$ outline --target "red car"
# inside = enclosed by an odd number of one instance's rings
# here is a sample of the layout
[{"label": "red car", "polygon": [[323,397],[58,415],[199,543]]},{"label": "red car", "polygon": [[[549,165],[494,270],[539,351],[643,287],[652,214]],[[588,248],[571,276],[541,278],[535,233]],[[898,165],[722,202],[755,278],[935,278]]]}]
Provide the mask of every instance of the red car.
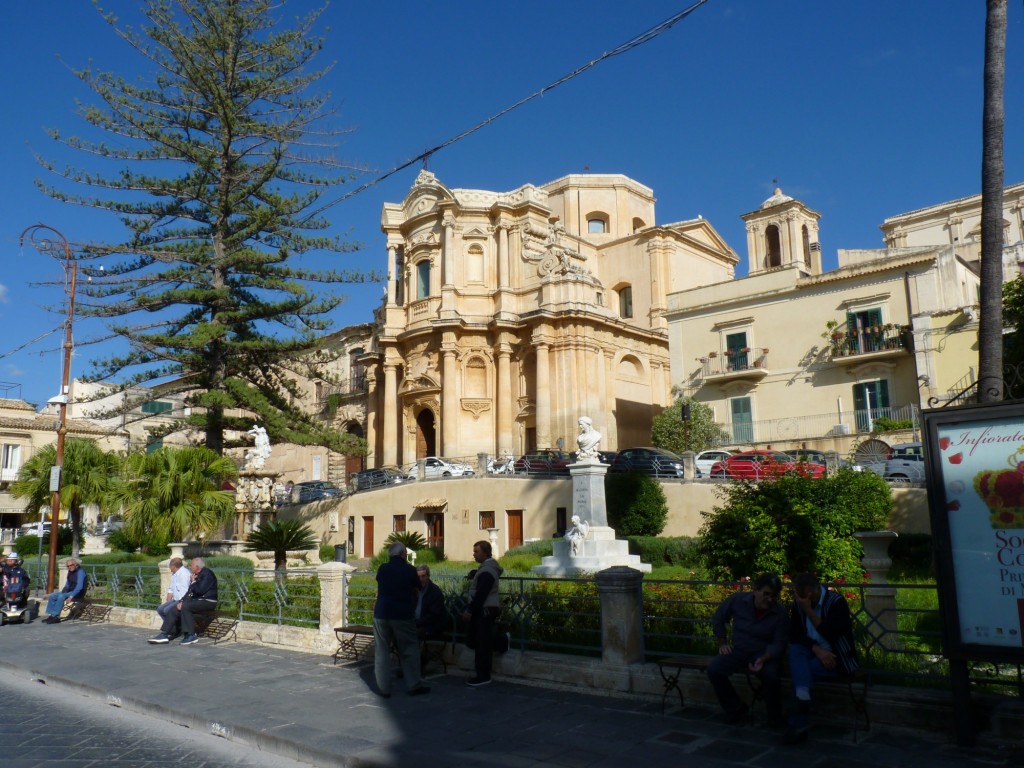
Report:
[{"label": "red car", "polygon": [[825,474],[826,468],[822,465],[810,462],[795,462],[792,457],[784,453],[764,450],[755,450],[736,454],[714,464],[710,473],[712,478],[727,478],[756,480],[769,477],[777,477],[788,472],[794,472],[807,476],[818,478]]}]

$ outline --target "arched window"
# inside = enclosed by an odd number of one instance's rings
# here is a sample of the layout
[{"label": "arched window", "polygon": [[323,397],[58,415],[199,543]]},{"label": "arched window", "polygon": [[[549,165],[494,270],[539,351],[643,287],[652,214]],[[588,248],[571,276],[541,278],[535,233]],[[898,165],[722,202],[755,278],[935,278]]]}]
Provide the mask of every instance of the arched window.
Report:
[{"label": "arched window", "polygon": [[366,389],[366,376],[365,365],[359,361],[359,357],[363,354],[363,348],[353,348],[349,353],[350,391],[356,392]]},{"label": "arched window", "polygon": [[811,267],[811,258],[809,236],[809,232],[807,227],[805,224],[802,228],[802,238],[804,262],[807,267]]},{"label": "arched window", "polygon": [[621,318],[633,318],[633,311],[632,288],[627,285],[617,290],[619,306],[619,314]]},{"label": "arched window", "polygon": [[474,243],[468,247],[465,266],[466,281],[472,283],[484,283],[484,249],[480,244]]},{"label": "arched window", "polygon": [[775,224],[771,224],[766,229],[765,236],[766,254],[765,265],[767,268],[778,267],[782,265],[781,254],[781,241],[779,229]]},{"label": "arched window", "polygon": [[643,220],[638,217],[634,217],[632,223],[632,231],[635,233],[642,229],[646,226]]},{"label": "arched window", "polygon": [[587,215],[587,231],[591,234],[604,234],[609,231],[608,218],[606,214],[598,212],[594,212]]},{"label": "arched window", "polygon": [[424,258],[416,264],[417,283],[416,290],[417,299],[422,299],[427,298],[430,294],[430,263],[429,258]]}]

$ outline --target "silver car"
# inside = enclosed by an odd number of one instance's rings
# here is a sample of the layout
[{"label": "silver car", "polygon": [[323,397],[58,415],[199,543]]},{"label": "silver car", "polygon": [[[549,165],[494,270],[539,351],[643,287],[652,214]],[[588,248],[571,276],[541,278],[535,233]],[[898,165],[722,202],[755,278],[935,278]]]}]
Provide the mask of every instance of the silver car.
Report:
[{"label": "silver car", "polygon": [[889,455],[885,465],[884,479],[896,482],[924,482],[924,460],[922,443],[916,442],[895,445],[891,447]]}]

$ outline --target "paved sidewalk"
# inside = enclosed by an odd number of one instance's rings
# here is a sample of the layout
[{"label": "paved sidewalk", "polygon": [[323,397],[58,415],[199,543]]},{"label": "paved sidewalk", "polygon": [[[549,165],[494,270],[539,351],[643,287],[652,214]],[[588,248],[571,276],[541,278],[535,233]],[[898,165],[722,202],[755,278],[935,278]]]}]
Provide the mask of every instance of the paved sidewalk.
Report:
[{"label": "paved sidewalk", "polygon": [[483,689],[468,689],[462,676],[430,676],[431,694],[409,698],[398,680],[389,700],[371,692],[372,667],[366,664],[333,666],[329,657],[234,643],[156,646],[145,643],[151,633],[128,627],[67,622],[54,626],[37,623],[0,627],[0,675],[35,678],[78,691],[112,705],[147,714],[320,766],[429,768],[524,767],[616,768],[641,762],[644,768],[725,768],[739,765],[760,768],[879,768],[918,765],[940,768],[969,765],[1024,765],[1024,751],[1006,752],[956,749],[934,734],[875,728],[855,746],[849,733],[813,732],[811,742],[797,747],[779,746],[780,733],[761,726],[732,727],[722,724],[714,711],[692,708],[661,714],[658,702],[498,681]]}]

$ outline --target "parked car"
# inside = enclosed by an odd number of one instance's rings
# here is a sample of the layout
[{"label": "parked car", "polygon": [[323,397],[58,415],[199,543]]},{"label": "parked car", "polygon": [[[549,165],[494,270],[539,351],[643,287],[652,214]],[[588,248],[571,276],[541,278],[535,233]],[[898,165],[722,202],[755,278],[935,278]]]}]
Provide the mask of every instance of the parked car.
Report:
[{"label": "parked car", "polygon": [[816,478],[824,476],[826,470],[825,465],[811,462],[795,462],[792,457],[785,453],[763,450],[756,450],[736,454],[716,463],[711,469],[711,476],[718,478],[746,479],[755,480],[777,476],[790,472],[794,472]]},{"label": "parked car", "polygon": [[924,459],[922,442],[915,442],[893,445],[890,449],[889,456],[886,462],[883,477],[887,480],[899,482],[924,482]]},{"label": "parked car", "polygon": [[[469,463],[457,462],[437,457],[428,457],[423,460],[423,472],[424,478],[472,476],[475,471]],[[419,472],[419,462],[416,462],[407,474],[413,478],[417,477]]]},{"label": "parked car", "polygon": [[694,459],[696,477],[709,477],[714,464],[727,458],[734,452],[720,449],[700,451]]},{"label": "parked car", "polygon": [[836,451],[830,452],[824,452],[819,450],[809,449],[790,449],[782,452],[793,458],[797,463],[804,462],[819,464],[826,467],[827,470],[830,465],[833,469],[849,468],[856,472],[860,472],[864,469],[859,465],[855,465],[838,455]]},{"label": "parked car", "polygon": [[514,466],[516,474],[569,474],[568,465],[573,462],[573,458],[568,452],[556,450],[544,449],[526,454],[515,462]]},{"label": "parked car", "polygon": [[344,495],[343,491],[332,482],[321,480],[317,481],[305,481],[295,484],[292,489],[291,495],[292,503],[301,504]]},{"label": "parked car", "polygon": [[353,479],[353,491],[361,491],[370,488],[401,483],[410,479],[396,467],[389,466],[365,470],[356,474]]},{"label": "parked car", "polygon": [[119,530],[123,528],[123,519],[112,517],[103,521],[98,528],[98,533],[101,535],[108,535],[114,531]]},{"label": "parked car", "polygon": [[620,450],[609,468],[609,472],[616,473],[639,473],[661,478],[683,478],[683,459],[675,453],[664,449],[649,447],[640,447]]}]

